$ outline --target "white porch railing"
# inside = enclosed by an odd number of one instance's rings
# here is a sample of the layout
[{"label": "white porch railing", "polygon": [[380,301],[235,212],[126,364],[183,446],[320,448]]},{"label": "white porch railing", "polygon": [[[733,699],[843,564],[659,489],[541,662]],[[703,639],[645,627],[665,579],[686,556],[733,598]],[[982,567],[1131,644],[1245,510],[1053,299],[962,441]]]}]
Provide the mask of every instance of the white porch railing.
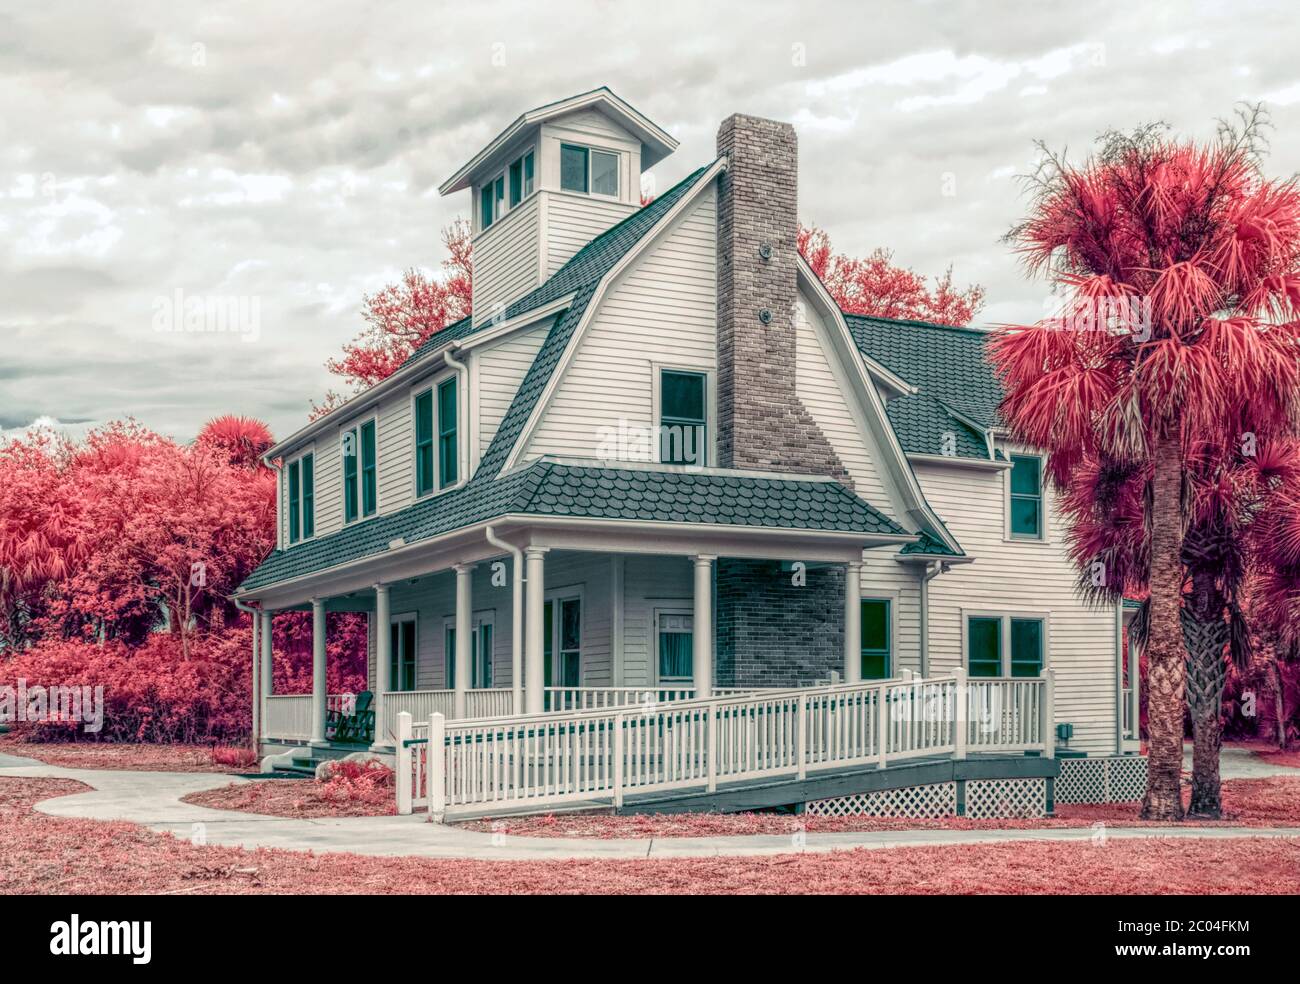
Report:
[{"label": "white porch railing", "polygon": [[418,726],[405,714],[398,719],[398,811],[405,814],[424,804],[435,817],[501,807],[549,808],[569,802],[590,801],[620,806],[626,794],[684,788],[716,789],[718,783],[781,775],[798,778],[819,770],[937,756],[965,757],[968,750],[1007,753],[1031,750],[1053,755],[1052,681],[1050,669],[1039,678],[966,680],[962,671],[948,677],[850,684],[517,717],[498,720],[451,722],[436,714]]},{"label": "white porch railing", "polygon": [[555,712],[644,705],[662,701],[675,701],[693,699],[696,690],[691,686],[647,687],[581,687],[545,687],[545,706],[548,711]]},{"label": "white porch railing", "polygon": [[[271,740],[278,739],[308,740],[312,739],[312,694],[302,695],[274,695],[266,698],[264,730],[266,737]],[[327,710],[340,710],[343,700],[343,694],[327,695]]]},{"label": "white porch railing", "polygon": [[[454,717],[454,690],[387,691],[383,696],[384,711],[379,733],[386,741],[395,741],[397,733],[397,714],[404,712],[409,713],[415,721],[425,722],[434,713],[439,713],[449,720]],[[512,713],[512,691],[504,688],[468,690],[466,696],[466,719],[504,716]]]}]

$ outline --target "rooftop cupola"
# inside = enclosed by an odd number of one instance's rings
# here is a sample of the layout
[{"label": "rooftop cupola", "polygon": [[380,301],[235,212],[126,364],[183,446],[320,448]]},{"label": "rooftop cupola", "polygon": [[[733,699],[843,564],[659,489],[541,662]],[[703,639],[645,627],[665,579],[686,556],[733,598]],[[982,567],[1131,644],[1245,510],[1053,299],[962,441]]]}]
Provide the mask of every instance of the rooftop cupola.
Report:
[{"label": "rooftop cupola", "polygon": [[440,186],[441,195],[471,189],[474,257],[473,308],[475,324],[492,317],[552,275],[584,245],[640,207],[641,174],[674,151],[678,141],[605,87],[601,88],[525,112]]}]

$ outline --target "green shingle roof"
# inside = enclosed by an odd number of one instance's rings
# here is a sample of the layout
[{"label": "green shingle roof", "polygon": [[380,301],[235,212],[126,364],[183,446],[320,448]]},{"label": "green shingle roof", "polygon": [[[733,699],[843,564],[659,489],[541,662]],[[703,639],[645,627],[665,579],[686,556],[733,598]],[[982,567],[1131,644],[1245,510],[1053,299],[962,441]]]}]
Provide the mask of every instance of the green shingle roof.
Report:
[{"label": "green shingle roof", "polygon": [[341,531],[272,553],[240,587],[243,592],[364,558],[380,555],[399,537],[407,546],[460,528],[509,514],[669,522],[854,533],[907,535],[904,529],[837,482],[771,478],[740,474],[566,464],[541,459],[520,470],[492,480],[474,481],[442,496],[426,499],[400,511],[354,524]]},{"label": "green shingle roof", "polygon": [[985,429],[996,427],[1002,392],[984,351],[988,333],[979,330],[912,321],[845,315],[858,349],[919,389],[918,394],[897,396],[887,403],[888,416],[906,453],[937,455],[944,453],[944,435],[951,432],[956,438],[956,454],[960,457],[988,459],[988,448],[983,436],[961,420],[958,415]]}]

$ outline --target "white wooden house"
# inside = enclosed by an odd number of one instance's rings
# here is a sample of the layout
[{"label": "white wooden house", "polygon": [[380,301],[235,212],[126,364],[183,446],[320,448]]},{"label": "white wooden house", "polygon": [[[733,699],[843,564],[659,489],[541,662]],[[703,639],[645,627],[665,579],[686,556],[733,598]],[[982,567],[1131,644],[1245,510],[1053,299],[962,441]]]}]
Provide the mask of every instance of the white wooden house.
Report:
[{"label": "white wooden house", "polygon": [[1047,708],[1034,741],[1039,751],[1103,757],[1136,751],[1136,694],[1121,666],[1121,612],[1082,604],[1039,452],[1009,444],[997,418],[998,393],[978,330],[844,315],[797,252],[797,143],[790,125],[738,115],[721,124],[716,156],[642,208],[640,176],[675,150],[674,138],[604,87],[524,113],[441,185],[442,194],[466,194],[474,223],[474,315],[432,336],[395,374],[278,443],[266,456],[279,470],[279,544],[241,588],[238,599],[261,610],[254,662],[269,659],[269,623],[277,611],[315,612],[315,693],[277,697],[262,686],[255,727],[267,751],[326,744],[325,612],[369,612],[377,749],[394,747],[403,710],[422,723],[436,710],[451,721],[547,714],[691,697],[697,703],[738,693],[869,687],[878,679],[1003,681]]}]

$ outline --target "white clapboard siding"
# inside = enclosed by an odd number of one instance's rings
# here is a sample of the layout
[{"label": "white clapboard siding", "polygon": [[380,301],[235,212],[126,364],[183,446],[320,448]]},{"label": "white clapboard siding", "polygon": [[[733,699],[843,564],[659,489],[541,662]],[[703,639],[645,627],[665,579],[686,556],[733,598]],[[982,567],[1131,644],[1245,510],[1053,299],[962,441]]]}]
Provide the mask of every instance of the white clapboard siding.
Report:
[{"label": "white clapboard siding", "polygon": [[715,197],[711,188],[646,254],[642,255],[603,300],[528,446],[524,458],[553,454],[589,457],[608,455],[610,439],[622,427],[653,427],[653,365],[710,372],[716,368],[716,258]]},{"label": "white clapboard siding", "polygon": [[339,531],[343,525],[342,500],[342,463],[340,438],[343,428],[330,426],[315,441],[314,489],[315,532],[318,537]]},{"label": "white clapboard siding", "polygon": [[540,273],[540,195],[534,194],[474,239],[473,313],[476,325],[491,318],[511,302],[522,296],[538,284]]},{"label": "white clapboard siding", "polygon": [[545,238],[546,276],[553,274],[570,258],[593,239],[639,209],[639,205],[560,191],[544,191],[543,198]]},{"label": "white clapboard siding", "polygon": [[973,564],[958,565],[930,582],[930,674],[941,673],[963,663],[963,610],[998,613],[1041,612],[1047,615],[1049,660],[1056,673],[1056,721],[1075,725],[1070,747],[1093,753],[1114,752],[1116,707],[1113,609],[1095,610],[1081,603],[1074,591],[1076,573],[1065,551],[1064,532],[1054,509],[1051,489],[1046,489],[1049,536],[1045,543],[1006,540],[1003,484],[1008,473],[924,463],[915,468],[927,498],[968,554],[977,558]]},{"label": "white clapboard siding", "polygon": [[624,560],[623,685],[632,687],[653,686],[657,683],[655,620],[656,612],[664,610],[689,612],[693,610],[693,564],[688,556],[646,556],[630,555]]},{"label": "white clapboard siding", "polygon": [[547,318],[536,326],[513,334],[500,342],[475,353],[476,366],[479,456],[488,447],[545,338],[553,319]]},{"label": "white clapboard siding", "polygon": [[414,498],[413,428],[411,392],[428,384],[426,379],[419,387],[404,388],[380,404],[378,430],[379,477],[379,512],[383,515],[409,506]]},{"label": "white clapboard siding", "polygon": [[820,316],[800,293],[796,311],[796,383],[799,400],[811,415],[852,478],[857,493],[887,514],[896,514],[876,464],[879,457],[861,414],[851,403],[849,382],[844,370],[826,351],[827,330]]}]

